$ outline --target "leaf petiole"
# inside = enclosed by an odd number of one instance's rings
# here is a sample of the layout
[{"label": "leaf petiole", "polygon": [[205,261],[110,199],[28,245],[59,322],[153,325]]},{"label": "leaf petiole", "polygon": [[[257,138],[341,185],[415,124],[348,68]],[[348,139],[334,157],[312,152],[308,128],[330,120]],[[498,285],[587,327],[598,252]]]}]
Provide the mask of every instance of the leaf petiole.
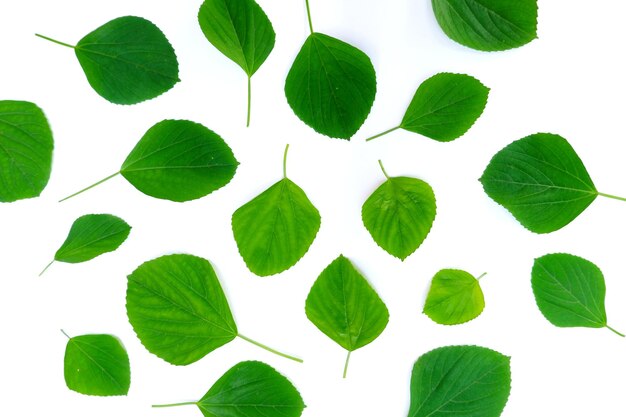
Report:
[{"label": "leaf petiole", "polygon": [[59,330],[61,331],[61,333],[69,339],[71,339],[71,338],[63,329]]},{"label": "leaf petiole", "polygon": [[103,183],[121,173],[119,171],[115,173],[91,185],[81,190],[62,199],[58,202],[62,202],[80,194]]},{"label": "leaf petiole", "polygon": [[42,276],[46,271],[55,261],[54,258],[39,274],[39,276]]},{"label": "leaf petiole", "polygon": [[287,164],[287,159],[289,147],[289,144],[287,144],[285,148],[283,160],[283,174],[284,178],[287,178],[287,172],[286,168]]},{"label": "leaf petiole", "polygon": [[236,335],[242,339],[250,343],[270,352],[288,359],[301,363],[303,363],[303,360],[278,351],[274,349],[260,343],[241,334]]},{"label": "leaf petiole", "polygon": [[247,84],[247,116],[246,127],[250,127],[251,109],[251,76],[248,75]]},{"label": "leaf petiole", "polygon": [[626,201],[626,198],[613,195],[599,192],[597,194],[604,197],[613,199],[622,201]]},{"label": "leaf petiole", "polygon": [[378,160],[378,162],[382,171],[384,175],[387,179],[390,179],[390,177],[387,173],[383,165],[381,160]]},{"label": "leaf petiole", "polygon": [[309,26],[311,34],[315,33],[313,27],[312,22],[310,8],[309,4],[309,0],[305,0],[306,4],[307,15],[308,19]]},{"label": "leaf petiole", "polygon": [[478,281],[482,278],[488,274],[485,272],[483,273],[475,279],[477,280]]},{"label": "leaf petiole", "polygon": [[195,402],[182,402],[180,403],[166,404],[152,405],[152,408],[160,408],[173,407],[189,405],[196,405],[199,403]]},{"label": "leaf petiole", "polygon": [[343,373],[343,378],[345,379],[347,375],[347,372],[350,359],[352,351],[348,351],[348,352],[345,363]]},{"label": "leaf petiole", "polygon": [[36,32],[35,36],[36,36],[54,43],[67,47],[74,49],[76,48],[75,46],[59,41],[56,40],[40,34],[37,34]]},{"label": "leaf petiole", "polygon": [[397,126],[393,128],[392,128],[380,133],[370,137],[365,140],[366,141],[370,141],[374,139],[378,138],[392,132],[401,128],[401,126]]},{"label": "leaf petiole", "polygon": [[625,335],[609,326],[610,325],[606,325],[606,328],[613,332],[614,333],[622,337],[626,337],[626,335]]}]

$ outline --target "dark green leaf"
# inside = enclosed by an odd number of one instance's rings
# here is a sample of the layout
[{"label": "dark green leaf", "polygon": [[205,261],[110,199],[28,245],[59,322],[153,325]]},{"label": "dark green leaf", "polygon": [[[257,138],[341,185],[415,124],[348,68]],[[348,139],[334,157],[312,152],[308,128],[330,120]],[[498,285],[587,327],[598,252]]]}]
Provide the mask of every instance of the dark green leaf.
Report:
[{"label": "dark green leaf", "polygon": [[411,381],[411,403],[408,417],[497,417],[501,415],[509,397],[511,386],[510,358],[490,349],[474,346],[448,346],[433,350],[421,356],[414,365]]},{"label": "dark green leaf", "polygon": [[549,254],[536,259],[532,269],[532,286],[537,304],[544,317],[554,325],[560,327],[576,327],[607,328],[622,336],[621,334],[608,326],[605,308],[605,297],[606,289],[603,274],[597,266],[589,261],[573,255],[561,253]]},{"label": "dark green leaf", "polygon": [[434,321],[439,324],[448,325],[453,325],[465,323],[478,317],[483,311],[485,304],[483,293],[480,287],[478,280],[465,271],[453,269],[443,269],[434,275],[431,285],[424,307],[423,312]]},{"label": "dark green leaf", "polygon": [[[318,329],[349,352],[354,351],[374,341],[384,331],[389,319],[389,313],[384,303],[363,276],[358,272],[347,258],[339,256],[318,277],[311,289],[305,303],[305,311],[308,318]],[[350,355],[348,356],[344,370],[345,378]]]},{"label": "dark green leaf", "polygon": [[377,244],[386,251],[399,259],[404,260],[420,246],[430,231],[436,215],[436,205],[435,198],[432,188],[425,182],[418,179],[406,177],[388,177],[386,173],[387,179],[364,203],[362,209],[362,219],[365,226]]},{"label": "dark green leaf", "polygon": [[492,199],[506,208],[525,227],[534,233],[548,233],[558,230],[571,222],[589,206],[599,194],[581,160],[568,142],[560,136],[546,133],[538,133],[513,142],[497,153],[492,159],[480,179],[485,191]]},{"label": "dark green leaf", "polygon": [[289,104],[297,116],[305,123],[321,134],[335,138],[350,139],[359,129],[367,117],[373,104],[376,92],[376,75],[369,57],[358,49],[344,42],[320,33],[312,33],[307,39],[297,56],[287,76],[285,87],[285,93]]},{"label": "dark green leaf", "polygon": [[50,176],[52,160],[53,144],[52,133],[47,120],[42,110],[33,103],[22,101],[0,101],[0,202],[10,202],[39,196],[47,184]]},{"label": "dark green leaf", "polygon": [[205,417],[299,417],[302,413],[305,406],[299,393],[289,380],[265,363],[253,361],[239,362],[225,373],[197,403],[186,403],[157,405],[153,407],[166,407],[196,404]]},{"label": "dark green leaf", "polygon": [[538,11],[537,0],[431,0],[435,16],[439,24],[448,37],[464,46],[483,51],[500,51],[519,47],[533,41],[537,36],[537,17]]},{"label": "dark green leaf", "polygon": [[64,375],[67,387],[72,390],[85,395],[106,396],[127,395],[130,385],[130,367],[128,355],[120,341],[114,336],[103,334],[97,335],[83,335],[70,338],[66,346],[64,362]]}]

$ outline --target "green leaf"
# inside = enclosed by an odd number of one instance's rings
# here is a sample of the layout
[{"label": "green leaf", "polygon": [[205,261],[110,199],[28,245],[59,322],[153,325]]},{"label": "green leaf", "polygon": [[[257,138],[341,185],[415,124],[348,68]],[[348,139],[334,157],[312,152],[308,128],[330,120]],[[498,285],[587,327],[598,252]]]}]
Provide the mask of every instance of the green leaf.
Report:
[{"label": "green leaf", "polygon": [[443,269],[436,273],[432,280],[431,285],[424,307],[423,312],[434,321],[439,324],[448,325],[455,325],[464,323],[473,320],[481,314],[485,305],[484,297],[478,280],[465,271],[453,269]]},{"label": "green leaf", "polygon": [[576,327],[607,328],[621,336],[624,336],[607,325],[607,320],[605,308],[605,297],[606,289],[603,274],[597,266],[589,261],[573,255],[562,253],[549,254],[536,259],[533,266],[531,283],[537,304],[544,317],[554,325],[558,327]]},{"label": "green leaf", "polygon": [[[297,263],[305,254],[313,242],[320,227],[321,219],[318,211],[301,188],[286,177],[286,170],[284,165],[284,178],[235,211],[232,217],[232,228],[239,252],[250,271],[260,276],[267,276],[283,272]],[[288,144],[285,153],[285,165],[288,148]]]},{"label": "green leaf", "polygon": [[238,164],[230,148],[219,135],[200,124],[184,120],[163,120],[149,129],[128,156],[122,165],[120,171],[84,189],[61,200],[66,200],[92,188],[120,174],[142,193],[157,198],[180,202],[201,198],[228,184],[235,174]]},{"label": "green leaf", "polygon": [[384,331],[389,319],[389,313],[384,303],[363,276],[359,273],[348,259],[341,255],[327,266],[317,279],[311,289],[305,303],[305,311],[308,318],[318,329],[349,352],[345,364],[343,377],[346,376],[350,353],[374,341]]},{"label": "green leaf", "polygon": [[103,334],[94,334],[73,337],[69,339],[66,347],[64,361],[64,377],[68,388],[81,394],[99,396],[110,396],[127,395],[130,385],[130,367],[128,355],[122,343],[114,336]]},{"label": "green leaf", "polygon": [[319,133],[334,138],[349,139],[358,131],[370,112],[376,93],[376,75],[372,64],[368,56],[358,49],[342,41],[320,33],[312,33],[307,39],[297,56],[287,76],[285,87],[285,93],[289,104],[296,115],[305,123]]},{"label": "green leaf", "polygon": [[367,141],[380,137],[398,129],[403,129],[426,136],[437,141],[446,142],[454,140],[465,134],[482,114],[487,103],[489,89],[474,77],[465,74],[439,73],[424,81],[418,88],[399,126],[368,138]]},{"label": "green leaf", "polygon": [[[78,263],[87,261],[105,253],[114,251],[125,241],[130,232],[131,228],[125,221],[118,217],[108,214],[90,214],[82,216],[75,220],[66,239],[56,253],[53,262],[57,261],[69,263]],[[51,262],[46,269],[52,264]]]},{"label": "green leaf", "polygon": [[178,81],[178,62],[173,48],[161,30],[148,20],[133,16],[126,16],[112,20],[85,36],[74,46],[41,35],[37,36],[74,49],[79,62],[92,88],[101,96],[112,103],[130,105],[154,98],[171,89]]},{"label": "green leaf", "polygon": [[50,176],[52,160],[53,144],[52,132],[43,111],[33,103],[22,101],[0,101],[0,202],[10,202],[39,196],[47,184]]},{"label": "green leaf", "polygon": [[126,308],[129,321],[138,337],[147,350],[168,362],[175,365],[185,365],[195,362],[214,350],[238,337],[278,355],[301,362],[301,360],[271,349],[239,333],[223,290],[212,266],[206,259],[186,254],[175,254],[160,257],[144,263],[128,276],[128,283],[126,297]]},{"label": "green leaf", "polygon": [[511,386],[510,358],[490,349],[476,346],[448,346],[433,350],[421,356],[414,365],[411,380],[411,402],[408,417],[497,417],[501,415],[509,397]]},{"label": "green leaf", "polygon": [[518,140],[505,147],[494,156],[485,170],[480,180],[487,195],[504,207],[525,227],[534,233],[549,233],[560,229],[570,223],[590,205],[598,195],[620,200],[624,198],[598,192],[581,160],[568,142],[560,136],[546,133],[538,133]]},{"label": "green leaf", "polygon": [[198,17],[199,23],[203,33],[212,45],[242,68],[248,77],[248,107],[247,126],[250,122],[250,79],[253,75],[265,61],[274,47],[275,39],[275,33],[271,23],[264,11],[254,0],[205,0],[200,9]]},{"label": "green leaf", "polygon": [[500,51],[520,47],[534,40],[537,36],[537,23],[538,13],[537,0],[432,0],[433,11],[439,24],[448,37],[454,41],[471,48],[483,51]]},{"label": "green leaf", "polygon": [[410,255],[420,246],[427,236],[433,224],[436,213],[436,202],[432,188],[425,182],[416,178],[402,177],[388,177],[380,161],[379,162],[387,179],[365,202],[362,208],[362,221],[376,243],[390,254],[402,260],[406,259]]},{"label": "green leaf", "polygon": [[299,392],[287,378],[265,363],[254,361],[244,361],[234,366],[221,377],[198,402],[158,405],[152,407],[170,407],[184,405],[197,405],[205,417],[267,417],[271,416],[292,417],[299,417],[302,413],[305,406]]}]

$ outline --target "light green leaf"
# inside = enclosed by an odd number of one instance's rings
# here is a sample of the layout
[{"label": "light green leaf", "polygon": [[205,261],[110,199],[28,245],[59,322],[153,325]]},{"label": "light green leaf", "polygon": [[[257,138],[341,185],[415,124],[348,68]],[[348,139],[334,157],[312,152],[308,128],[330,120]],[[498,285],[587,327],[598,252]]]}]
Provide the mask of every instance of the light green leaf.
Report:
[{"label": "light green leaf", "polygon": [[199,23],[203,33],[212,45],[242,68],[248,77],[248,107],[247,126],[250,122],[250,108],[251,86],[250,79],[268,57],[274,46],[275,40],[275,33],[268,17],[259,5],[253,0],[205,0],[200,9],[198,17]]},{"label": "light green leaf", "polygon": [[197,405],[205,417],[267,417],[271,416],[292,417],[299,417],[302,413],[305,406],[299,392],[287,378],[265,363],[253,361],[239,362],[229,370],[220,378],[216,382],[202,398],[197,402],[157,405],[152,407],[171,407],[183,405]]},{"label": "light green leaf", "polygon": [[39,196],[47,184],[50,176],[52,160],[53,144],[52,132],[43,111],[33,103],[22,101],[0,101],[0,202],[10,202]]},{"label": "light green leaf", "polygon": [[185,365],[195,362],[214,350],[238,337],[281,356],[302,362],[300,360],[278,352],[248,338],[239,333],[223,290],[212,266],[206,259],[186,254],[175,254],[160,257],[144,263],[128,276],[128,283],[126,297],[126,307],[129,321],[138,337],[147,350],[168,362],[175,365]]},{"label": "light green leaf", "polygon": [[421,356],[414,365],[411,380],[411,402],[408,417],[497,417],[501,415],[508,400],[511,384],[510,358],[490,349],[476,346],[448,346],[433,350]]},{"label": "light green leaf", "polygon": [[503,206],[525,227],[534,233],[549,233],[560,229],[570,223],[590,205],[598,195],[621,200],[624,198],[598,192],[581,160],[567,140],[557,135],[545,133],[537,133],[513,142],[501,150],[491,160],[480,180],[487,195]]},{"label": "light green leaf", "polygon": [[560,327],[578,327],[607,328],[623,337],[625,336],[608,326],[605,308],[605,297],[606,289],[603,274],[597,266],[589,261],[573,255],[562,253],[544,255],[536,259],[533,266],[531,283],[537,304],[544,317],[554,325]]},{"label": "light green leaf", "polygon": [[387,179],[365,202],[362,208],[362,219],[365,226],[377,244],[386,251],[399,259],[404,260],[416,250],[426,238],[433,224],[436,213],[436,202],[432,188],[425,182],[416,178],[402,177],[388,177],[380,161],[379,162]]},{"label": "light green leaf", "polygon": [[465,271],[453,269],[443,269],[435,274],[432,280],[431,285],[424,307],[423,312],[434,321],[439,324],[448,325],[455,325],[464,323],[474,319],[482,313],[485,305],[484,296],[477,279]]},{"label": "light green leaf", "polygon": [[534,40],[537,36],[537,18],[538,13],[537,0],[432,0],[433,11],[440,26],[449,38],[465,46],[482,51],[500,51],[520,47]]},{"label": "light green leaf", "polygon": [[99,396],[110,396],[127,395],[130,385],[130,367],[128,355],[122,343],[114,336],[103,334],[93,334],[73,337],[69,339],[66,347],[64,361],[64,375],[66,384],[68,388],[81,394]]},{"label": "light green leaf", "polygon": [[305,254],[313,242],[320,227],[321,219],[319,212],[313,205],[303,190],[286,176],[286,169],[287,145],[284,162],[284,178],[235,211],[232,217],[232,229],[240,253],[250,271],[260,276],[267,276],[283,272],[297,263]]},{"label": "light green leaf", "polygon": [[92,188],[120,174],[141,192],[153,197],[178,202],[183,202],[203,197],[228,184],[235,174],[238,164],[230,148],[219,135],[200,124],[185,120],[163,120],[149,129],[130,153],[122,165],[120,171],[88,187],[61,200],[66,200]]},{"label": "light green leaf", "polygon": [[311,289],[305,303],[305,311],[308,318],[317,328],[349,352],[342,376],[346,376],[350,353],[374,341],[384,331],[389,319],[389,313],[384,303],[366,280],[355,268],[347,258],[339,256],[318,277]]},{"label": "light green leaf", "polygon": [[420,134],[437,141],[446,142],[454,140],[465,134],[482,114],[487,103],[489,89],[475,78],[465,74],[439,73],[424,81],[417,90],[406,112],[400,125],[367,139],[367,141],[380,137],[396,130],[401,129]]}]

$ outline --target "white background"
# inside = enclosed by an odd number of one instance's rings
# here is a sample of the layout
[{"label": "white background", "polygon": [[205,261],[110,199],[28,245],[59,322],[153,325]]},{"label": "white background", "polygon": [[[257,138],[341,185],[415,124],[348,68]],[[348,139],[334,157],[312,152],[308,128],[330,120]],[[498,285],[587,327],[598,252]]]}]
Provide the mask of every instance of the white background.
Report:
[{"label": "white background", "polygon": [[[540,0],[539,39],[519,49],[500,53],[480,53],[455,44],[438,29],[429,0],[311,0],[314,29],[352,43],[370,55],[377,72],[378,93],[370,116],[351,142],[322,137],[298,120],[288,106],[283,93],[285,76],[308,32],[304,0],[259,0],[278,33],[274,52],[253,78],[252,127],[245,129],[245,73],[206,42],[195,19],[201,1],[111,0],[105,2],[24,0],[0,3],[0,99],[30,100],[44,109],[54,132],[55,150],[51,180],[40,198],[0,205],[0,384],[0,414],[14,417],[39,415],[90,416],[200,416],[196,407],[161,410],[150,408],[150,404],[198,400],[220,375],[240,360],[257,359],[269,363],[292,380],[308,404],[304,417],[405,416],[408,412],[410,371],[419,355],[445,344],[479,344],[512,356],[513,389],[503,416],[623,416],[626,381],[626,341],[605,329],[556,329],[537,310],[529,283],[533,258],[552,252],[570,252],[595,262],[606,275],[608,324],[626,331],[625,203],[600,198],[568,227],[548,235],[532,235],[485,195],[477,179],[493,154],[512,141],[535,132],[555,132],[567,138],[582,158],[600,191],[625,195],[624,97],[626,93],[624,52],[626,6],[622,0]],[[176,251],[209,258],[217,270],[242,334],[306,359],[302,365],[272,355],[237,339],[192,365],[176,368],[147,352],[135,336],[124,313],[126,276],[143,262]],[[63,204],[56,200],[116,171],[130,150],[149,127],[166,117],[198,121],[222,135],[241,163],[233,182],[201,200],[180,204],[144,196],[120,177]],[[71,43],[111,19],[126,15],[140,15],[159,25],[173,45],[179,57],[181,82],[158,99],[128,107],[110,104],[90,89],[72,50],[35,38],[35,31]],[[291,143],[287,174],[305,190],[322,215],[322,228],[308,253],[296,266],[277,276],[261,279],[248,271],[238,253],[229,224],[232,212],[280,178],[284,144]],[[367,277],[390,309],[390,324],[378,340],[353,354],[347,380],[340,378],[346,353],[309,323],[304,313],[304,300],[318,273],[341,252],[350,258]],[[376,163],[382,158],[390,175],[415,176],[432,184],[439,206],[433,230],[419,250],[402,263],[376,246],[360,221],[360,206],[384,178]],[[398,124],[419,82],[441,71],[471,73],[492,89],[485,113],[466,136],[445,145],[402,130],[366,144],[364,138]],[[63,380],[63,357],[66,341],[61,328],[70,334],[111,333],[121,337],[131,358],[132,382],[128,397],[96,398],[68,391]],[[460,268],[474,274],[489,273],[481,280],[487,307],[478,320],[452,328],[436,325],[420,312],[431,277],[441,268]],[[79,265],[56,263],[40,279],[37,275],[65,238],[73,219],[88,213],[118,214],[134,227],[128,240],[116,251]]]}]

